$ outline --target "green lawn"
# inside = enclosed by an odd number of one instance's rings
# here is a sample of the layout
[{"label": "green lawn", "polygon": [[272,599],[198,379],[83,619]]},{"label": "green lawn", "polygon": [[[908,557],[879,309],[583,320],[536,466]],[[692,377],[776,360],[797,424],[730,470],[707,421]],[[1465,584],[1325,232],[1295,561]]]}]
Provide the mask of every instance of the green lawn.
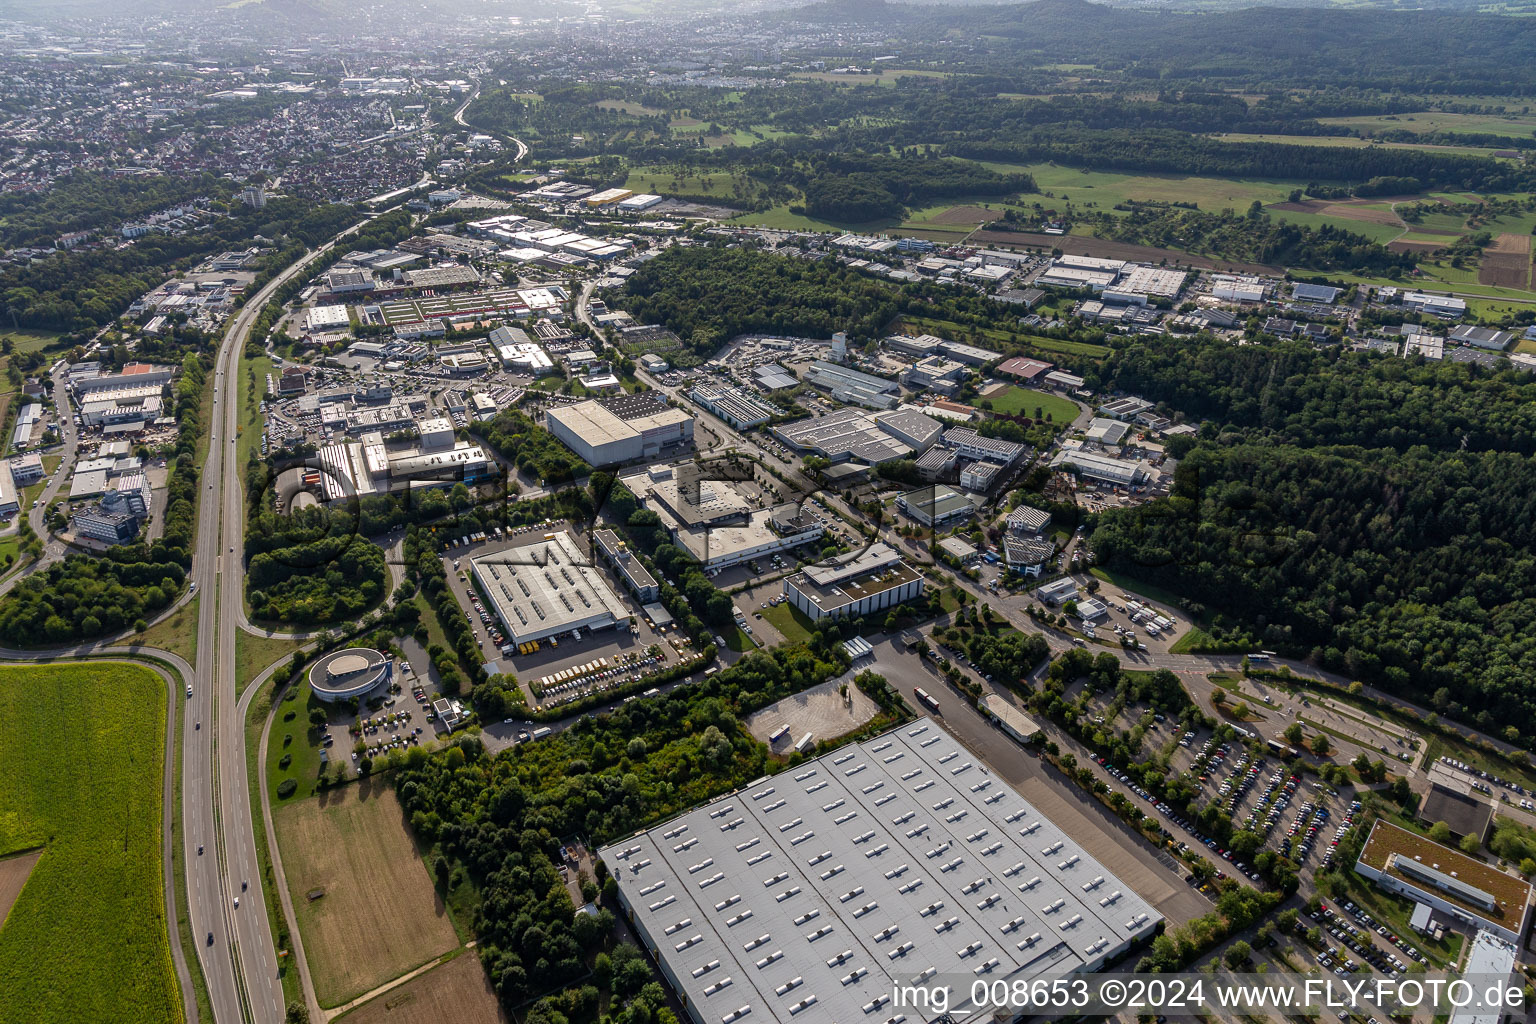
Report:
[{"label": "green lawn", "polygon": [[164,681],[150,670],[123,662],[0,668],[0,698],[7,710],[0,718],[0,854],[41,847],[45,850],[0,931],[0,1024],[75,1024],[82,1021],[177,1022],[184,1018],[169,947],[161,867],[162,783],[166,698]]},{"label": "green lawn", "polygon": [[[1273,220],[1291,223],[1301,227],[1320,228],[1325,227],[1352,232],[1382,244],[1395,240],[1404,234],[1403,228],[1396,225],[1297,211],[1271,209],[1265,211]],[[1447,245],[1452,240],[1446,239]]]},{"label": "green lawn", "polygon": [[1459,933],[1447,930],[1442,941],[1436,942],[1409,929],[1409,921],[1413,908],[1413,901],[1386,892],[1352,872],[1346,872],[1347,888],[1351,898],[1357,905],[1366,908],[1368,912],[1391,931],[1429,956],[1432,961],[1439,961],[1446,965],[1454,965],[1458,959],[1463,939]]},{"label": "green lawn", "polygon": [[199,614],[200,595],[196,595],[186,604],[180,607],[164,619],[152,625],[144,633],[134,634],[128,638],[128,643],[154,647],[177,654],[189,663],[193,662],[195,656]]},{"label": "green lawn", "polygon": [[1018,387],[1010,387],[1005,391],[973,400],[971,404],[979,407],[982,401],[990,402],[991,411],[1011,415],[1022,415],[1034,418],[1046,417],[1054,424],[1064,427],[1072,422],[1080,412],[1076,404],[1057,395]]},{"label": "green lawn", "polygon": [[244,384],[239,389],[240,411],[237,430],[238,434],[237,454],[238,464],[243,472],[251,452],[258,451],[262,431],[260,405],[265,389],[266,375],[273,372],[272,360],[264,355],[254,359],[242,358],[239,365]]},{"label": "green lawn", "polygon": [[739,627],[733,623],[730,627],[724,627],[720,628],[720,634],[726,641],[727,648],[738,653],[757,648],[758,644]]},{"label": "green lawn", "polygon": [[[270,796],[274,806],[302,799],[312,794],[321,769],[319,738],[309,724],[310,687],[306,681],[289,688],[277,709],[271,726],[267,763],[265,767]],[[285,779],[293,779],[298,787],[292,796],[283,799],[278,793],[278,786]],[[340,741],[331,748],[333,755],[350,763],[352,748],[348,745],[343,749]],[[346,713],[337,711],[339,717]]]},{"label": "green lawn", "polygon": [[809,638],[814,627],[811,619],[786,601],[762,612],[764,619],[770,623],[790,642],[798,642]]}]

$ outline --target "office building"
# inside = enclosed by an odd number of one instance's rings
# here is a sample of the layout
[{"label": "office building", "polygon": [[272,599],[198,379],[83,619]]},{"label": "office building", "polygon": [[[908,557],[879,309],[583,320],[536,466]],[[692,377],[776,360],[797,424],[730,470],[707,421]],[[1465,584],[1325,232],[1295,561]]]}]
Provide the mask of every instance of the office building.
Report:
[{"label": "office building", "polygon": [[1487,864],[1386,821],[1377,820],[1356,864],[1356,871],[1386,890],[1424,903],[1471,927],[1486,930],[1509,942],[1520,943],[1528,927],[1533,887],[1523,879],[1503,872]]},{"label": "office building", "polygon": [[659,600],[659,584],[640,560],[629,548],[627,542],[620,539],[614,531],[606,529],[593,532],[593,537],[597,550],[623,580],[639,602],[647,603]]},{"label": "office building", "polygon": [[1049,605],[1056,605],[1075,599],[1078,593],[1077,582],[1069,576],[1052,581],[1036,589],[1036,595],[1041,601]]},{"label": "office building", "polygon": [[1013,570],[1028,576],[1039,577],[1055,553],[1054,545],[1036,536],[1008,534],[1003,537],[1002,542],[1005,563]]},{"label": "office building", "polygon": [[820,519],[806,515],[793,503],[762,509],[730,479],[726,479],[724,470],[689,463],[676,468],[658,467],[624,478],[622,482],[647,508],[655,512],[676,545],[686,551],[707,570],[715,571],[798,548],[822,537],[826,529]]},{"label": "office building", "polygon": [[992,1020],[994,1008],[970,1003],[973,980],[1026,982],[1094,971],[1150,939],[1163,921],[1160,914],[1008,784],[987,773],[929,719],[922,719],[790,769],[598,850],[618,886],[619,903],[695,1024],[809,1021],[915,1022],[931,1015],[892,1005],[898,988],[924,981],[948,987],[949,1021],[962,1024]]},{"label": "office building", "polygon": [[97,506],[89,506],[71,515],[70,522],[72,528],[78,536],[108,544],[119,544],[131,542],[138,535],[141,522],[140,517],[127,513],[106,511]]},{"label": "office building", "polygon": [[629,611],[609,587],[600,571],[591,565],[569,531],[559,531],[534,542],[471,558],[471,570],[502,624],[509,643],[516,645],[577,630],[606,629],[629,617]]},{"label": "office building", "polygon": [[978,461],[967,463],[961,470],[959,480],[962,489],[979,494],[983,494],[990,490],[1000,477],[1004,468],[996,463]]},{"label": "office building", "polygon": [[24,487],[44,477],[44,468],[39,453],[31,453],[11,458],[10,463],[10,473],[17,487]]},{"label": "office building", "polygon": [[1050,514],[1027,505],[1021,505],[1010,512],[1006,518],[1006,525],[1010,532],[1020,534],[1041,534],[1052,520]]},{"label": "office building", "polygon": [[784,580],[784,594],[791,604],[816,621],[828,617],[865,617],[914,599],[923,594],[925,583],[922,575],[903,560],[902,554],[884,543],[876,543],[863,551],[802,570]]},{"label": "office building", "polygon": [[1401,301],[1405,307],[1449,318],[1460,318],[1466,314],[1467,308],[1465,300],[1449,296],[1410,291],[1402,294]]}]

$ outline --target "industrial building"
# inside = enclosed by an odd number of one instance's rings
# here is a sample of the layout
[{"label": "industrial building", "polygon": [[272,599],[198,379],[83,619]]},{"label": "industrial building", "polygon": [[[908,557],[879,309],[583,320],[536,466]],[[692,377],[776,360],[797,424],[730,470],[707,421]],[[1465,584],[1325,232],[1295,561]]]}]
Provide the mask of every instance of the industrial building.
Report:
[{"label": "industrial building", "polygon": [[593,466],[608,466],[636,459],[654,457],[667,447],[689,443],[693,437],[693,418],[683,410],[667,406],[660,392],[643,392],[551,408],[546,415],[546,422],[551,432],[575,453]]},{"label": "industrial building", "polygon": [[100,392],[115,392],[124,389],[155,388],[153,393],[158,394],[164,385],[172,380],[175,371],[173,367],[130,362],[118,373],[100,373],[99,364],[94,364],[96,368],[94,372],[83,366],[80,374],[70,373],[69,385],[82,402],[95,400]]},{"label": "industrial building", "polygon": [[1150,475],[1144,463],[1139,461],[1123,460],[1071,447],[1067,447],[1057,454],[1050,463],[1051,468],[1074,470],[1084,477],[1118,486],[1136,486],[1146,482]]},{"label": "industrial building", "polygon": [[972,980],[1027,981],[1093,971],[1153,937],[1162,916],[1017,792],[978,765],[930,719],[922,719],[760,781],[597,851],[617,882],[620,904],[695,1024],[808,1021],[916,1022],[892,1003],[899,987],[922,982],[949,987],[949,1021],[961,1024],[992,1020],[994,1009],[970,1003]]},{"label": "industrial building", "polygon": [[1059,604],[1075,599],[1078,593],[1077,583],[1072,577],[1066,576],[1038,587],[1035,593],[1039,600],[1049,605]]},{"label": "industrial building", "polygon": [[804,515],[799,507],[790,503],[762,509],[729,479],[711,479],[712,469],[689,463],[676,468],[657,466],[621,480],[643,505],[656,513],[675,544],[693,556],[706,570],[715,571],[797,548],[822,537],[826,529],[819,519]]},{"label": "industrial building", "polygon": [[1025,445],[982,435],[974,429],[965,427],[950,427],[943,432],[943,444],[957,451],[962,458],[992,462],[1005,466],[1010,465],[1024,453]]},{"label": "industrial building", "polygon": [[306,319],[307,329],[312,333],[345,329],[350,327],[350,318],[347,306],[339,304],[312,307],[308,312]]},{"label": "industrial building", "polygon": [[861,409],[840,409],[823,417],[810,417],[774,427],[771,433],[787,446],[803,454],[816,454],[834,463],[851,460],[870,465],[910,457],[916,447],[903,438],[927,435],[928,429],[908,414],[900,414],[902,418],[893,420],[895,430],[884,427],[881,417]]},{"label": "industrial building", "polygon": [[912,391],[931,391],[948,396],[956,394],[968,371],[963,363],[940,356],[934,355],[923,358],[908,368],[902,376],[902,383]]},{"label": "industrial building", "polygon": [[1119,445],[1130,431],[1130,425],[1120,420],[1103,417],[1093,417],[1085,434],[1088,440],[1097,443],[1107,445]]},{"label": "industrial building", "polygon": [[[348,440],[324,445],[316,455],[315,473],[323,501],[332,502],[427,487],[450,487],[459,482],[471,484],[491,476],[492,464],[479,444],[457,441],[450,421],[440,417],[421,421],[408,420],[406,426],[413,427],[417,435],[416,443],[389,445],[381,430],[366,431],[357,441]],[[364,413],[389,411],[365,409]]]},{"label": "industrial building", "polygon": [[509,644],[517,645],[574,631],[608,628],[629,617],[629,611],[579,549],[574,537],[566,530],[546,535],[542,540],[471,558],[471,569],[482,593],[488,598],[504,628]]},{"label": "industrial building", "polygon": [[1000,364],[997,368],[997,372],[1025,382],[1031,382],[1053,369],[1053,364],[1024,357],[1013,357]]},{"label": "industrial building", "polygon": [[140,517],[124,512],[113,512],[91,505],[74,513],[70,518],[71,527],[78,536],[109,544],[128,543],[138,536],[141,524]]},{"label": "industrial building", "polygon": [[738,429],[749,429],[766,423],[780,414],[779,410],[752,391],[734,386],[697,385],[688,393],[694,401]]},{"label": "industrial building", "polygon": [[1439,316],[1451,318],[1460,318],[1466,314],[1467,308],[1465,300],[1445,295],[1439,295],[1414,291],[1402,293],[1401,302],[1405,307]]},{"label": "industrial building", "polygon": [[20,509],[20,503],[16,483],[11,473],[0,473],[0,518],[8,518],[16,514]]},{"label": "industrial building", "polygon": [[881,542],[851,556],[844,556],[829,563],[809,567],[784,580],[784,594],[791,604],[816,621],[828,617],[864,617],[917,598],[924,593],[925,583],[922,574],[905,562],[901,553]]},{"label": "industrial building", "polygon": [[816,360],[805,374],[805,381],[829,392],[834,399],[847,403],[861,405],[876,409],[890,409],[896,406],[900,389],[898,383],[846,368],[823,360]]},{"label": "industrial building", "polygon": [[1509,942],[1520,943],[1528,926],[1532,899],[1532,886],[1523,879],[1500,871],[1490,865],[1383,820],[1376,821],[1356,864],[1356,871],[1384,889],[1424,903],[1472,927],[1486,930]]},{"label": "industrial building", "polygon": [[18,487],[24,487],[42,478],[45,474],[40,453],[30,453],[12,458],[9,463],[11,476]]},{"label": "industrial building", "polygon": [[1459,840],[1468,835],[1475,835],[1480,842],[1486,839],[1493,817],[1493,803],[1474,787],[1469,778],[1441,762],[1431,760],[1427,774],[1430,785],[1417,810],[1418,819],[1428,827],[1442,821],[1448,826],[1453,836]]},{"label": "industrial building", "polygon": [[1264,300],[1269,291],[1269,283],[1262,278],[1250,275],[1214,274],[1210,279],[1210,293],[1214,298],[1225,301],[1246,302],[1260,302]]},{"label": "industrial building", "polygon": [[554,362],[545,349],[533,341],[526,332],[517,327],[501,326],[490,332],[488,339],[502,365],[511,372],[531,374],[536,377],[554,372]]},{"label": "industrial building", "polygon": [[1297,283],[1293,288],[1293,296],[1297,301],[1330,305],[1336,301],[1340,289],[1336,287],[1303,283]]},{"label": "industrial building", "polygon": [[1115,292],[1137,294],[1145,297],[1176,298],[1182,289],[1188,275],[1185,271],[1151,266],[1137,265],[1128,268],[1126,273],[1115,285]]},{"label": "industrial building", "polygon": [[1495,330],[1474,326],[1462,325],[1456,327],[1450,332],[1449,340],[1465,345],[1469,345],[1494,351],[1502,351],[1516,338],[1512,332]]},{"label": "industrial building", "polygon": [[966,497],[947,485],[935,484],[900,494],[896,500],[897,507],[909,516],[925,526],[932,528],[941,526],[957,519],[969,517],[976,509]]}]

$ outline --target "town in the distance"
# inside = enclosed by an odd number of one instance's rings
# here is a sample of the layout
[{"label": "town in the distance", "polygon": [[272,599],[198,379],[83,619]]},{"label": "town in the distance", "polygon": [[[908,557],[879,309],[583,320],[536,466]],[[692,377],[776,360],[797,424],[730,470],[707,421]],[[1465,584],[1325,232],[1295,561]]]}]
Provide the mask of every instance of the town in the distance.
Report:
[{"label": "town in the distance", "polygon": [[[1247,8],[1217,0],[891,4],[423,0],[411,7],[263,1],[187,9],[156,0],[20,0],[0,13],[0,777],[0,1024],[1005,1024],[1026,1020],[1522,1024],[1536,991],[1536,640],[1536,111],[1536,25],[1524,3]],[[1180,1002],[1146,981],[1237,975],[1354,995],[1278,1008]],[[1405,984],[1465,977],[1504,1004],[1404,998]],[[1087,1005],[1066,998],[1109,981],[1156,998]]]}]

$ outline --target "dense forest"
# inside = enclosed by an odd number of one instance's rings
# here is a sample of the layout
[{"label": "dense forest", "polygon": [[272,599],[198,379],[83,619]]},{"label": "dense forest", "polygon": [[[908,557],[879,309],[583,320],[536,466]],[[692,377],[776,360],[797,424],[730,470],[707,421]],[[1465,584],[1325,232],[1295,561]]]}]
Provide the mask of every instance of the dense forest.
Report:
[{"label": "dense forest", "polygon": [[356,514],[345,509],[310,506],[280,516],[268,509],[251,519],[243,547],[248,560],[245,582],[252,613],[262,619],[307,625],[355,620],[382,599],[387,592],[388,580],[383,550],[358,534]]},{"label": "dense forest", "polygon": [[532,474],[547,484],[566,483],[590,473],[591,467],[525,413],[509,408],[499,412],[489,421],[474,421],[470,430],[524,472]]},{"label": "dense forest", "polygon": [[1110,511],[1101,517],[1092,544],[1101,560],[1140,578],[1168,586],[1214,614],[1209,628],[1219,639],[1285,649],[1514,738],[1536,735],[1536,698],[1526,683],[1536,669],[1536,643],[1527,627],[1536,604],[1536,390],[1530,376],[1449,363],[1412,363],[1374,356],[1313,351],[1291,343],[1232,348],[1226,344],[1152,341],[1118,350],[1099,373],[1104,386],[1140,394],[1207,421],[1179,467],[1172,496],[1139,509]]},{"label": "dense forest", "polygon": [[758,331],[824,338],[841,329],[860,342],[876,339],[900,309],[900,289],[843,267],[736,249],[693,247],[672,249],[638,267],[625,286],[622,304],[640,323],[661,323],[674,330],[698,355],[709,355],[726,340],[743,332]]}]

